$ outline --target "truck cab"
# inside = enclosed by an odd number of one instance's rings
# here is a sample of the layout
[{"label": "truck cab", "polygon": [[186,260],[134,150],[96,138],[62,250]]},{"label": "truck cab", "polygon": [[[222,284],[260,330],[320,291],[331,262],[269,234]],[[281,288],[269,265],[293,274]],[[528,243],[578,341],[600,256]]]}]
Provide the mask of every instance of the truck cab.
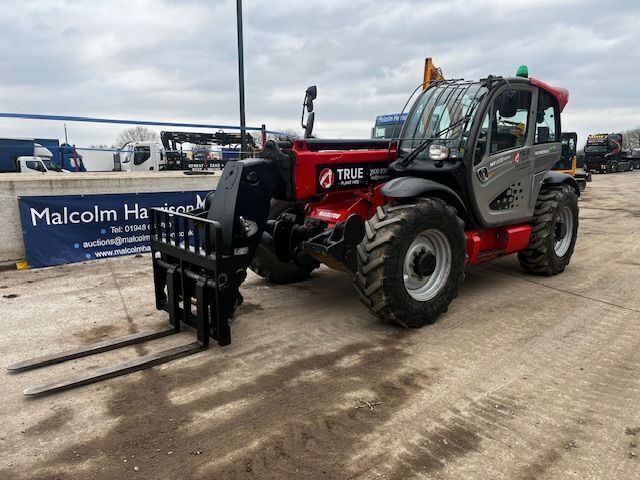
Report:
[{"label": "truck cab", "polygon": [[593,134],[588,136],[584,151],[584,172],[614,173],[633,169],[634,164],[622,149],[623,138],[622,134],[611,133],[613,134]]},{"label": "truck cab", "polygon": [[377,116],[371,135],[371,139],[388,139],[399,138],[402,128],[407,117],[407,112],[400,114],[386,114]]},{"label": "truck cab", "polygon": [[47,173],[52,172],[57,173],[64,172],[61,168],[53,163],[50,159],[36,156],[22,156],[15,159],[16,171],[22,173]]},{"label": "truck cab", "polygon": [[158,171],[164,169],[164,154],[162,150],[162,146],[157,142],[153,141],[138,142],[127,144],[119,151],[114,154],[114,162],[117,166],[119,162],[121,171]]}]

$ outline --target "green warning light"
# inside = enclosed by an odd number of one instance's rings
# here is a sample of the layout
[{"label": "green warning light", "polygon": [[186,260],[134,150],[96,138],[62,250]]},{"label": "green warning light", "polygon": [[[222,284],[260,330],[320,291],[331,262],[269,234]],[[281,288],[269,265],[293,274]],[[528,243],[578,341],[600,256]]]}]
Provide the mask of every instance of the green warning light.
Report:
[{"label": "green warning light", "polygon": [[517,70],[516,75],[517,77],[521,77],[528,78],[528,67],[525,65],[520,65]]}]

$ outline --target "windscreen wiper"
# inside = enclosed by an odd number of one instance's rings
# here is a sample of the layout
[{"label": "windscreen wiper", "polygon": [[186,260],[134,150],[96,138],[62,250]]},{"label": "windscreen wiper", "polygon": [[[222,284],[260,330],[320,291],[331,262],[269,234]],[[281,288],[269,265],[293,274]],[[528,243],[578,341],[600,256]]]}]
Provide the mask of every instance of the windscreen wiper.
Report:
[{"label": "windscreen wiper", "polygon": [[407,167],[433,140],[432,138],[428,138],[422,142],[412,151],[405,157],[401,163],[402,167]]},{"label": "windscreen wiper", "polygon": [[432,137],[425,140],[421,143],[411,152],[404,159],[401,164],[404,167],[408,166],[412,162],[413,162],[418,155],[434,140],[444,133],[458,126],[463,123],[467,122],[471,117],[471,115],[467,115],[457,121],[438,132]]},{"label": "windscreen wiper", "polygon": [[444,129],[436,133],[434,138],[437,138],[442,134],[454,128],[455,128],[461,124],[467,122],[471,117],[471,115],[468,115],[464,117],[455,122]]}]

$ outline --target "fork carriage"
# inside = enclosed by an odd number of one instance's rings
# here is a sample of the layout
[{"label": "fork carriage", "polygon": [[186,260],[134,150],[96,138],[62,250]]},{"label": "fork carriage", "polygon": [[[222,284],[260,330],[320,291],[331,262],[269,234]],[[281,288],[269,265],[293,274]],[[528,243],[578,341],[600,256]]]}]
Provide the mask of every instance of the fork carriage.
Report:
[{"label": "fork carriage", "polygon": [[150,209],[151,245],[156,307],[169,313],[169,328],[145,331],[77,348],[16,363],[7,367],[8,371],[19,372],[55,364],[168,336],[180,332],[184,323],[196,329],[196,341],[122,362],[91,372],[42,384],[23,390],[26,396],[40,395],[88,384],[140,370],[207,349],[211,338],[221,346],[231,344],[231,338],[229,322],[239,298],[227,284],[229,271],[233,272],[238,263],[236,258],[223,255],[221,251],[222,239],[220,223],[200,216],[179,213],[159,208]]}]

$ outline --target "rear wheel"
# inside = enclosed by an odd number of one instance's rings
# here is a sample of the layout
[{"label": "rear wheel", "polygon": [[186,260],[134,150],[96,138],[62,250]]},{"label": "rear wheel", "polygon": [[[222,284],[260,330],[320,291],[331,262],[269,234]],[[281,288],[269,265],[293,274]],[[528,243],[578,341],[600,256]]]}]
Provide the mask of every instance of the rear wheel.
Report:
[{"label": "rear wheel", "polygon": [[447,311],[449,304],[457,295],[458,288],[464,276],[465,256],[465,243],[464,224],[453,207],[438,199],[421,199],[413,204],[386,205],[378,208],[376,213],[365,225],[365,238],[358,247],[358,270],[353,281],[362,302],[376,315],[387,321],[409,327],[418,327],[435,322],[438,316]]},{"label": "rear wheel", "polygon": [[562,189],[554,190],[544,188],[540,191],[531,223],[532,231],[527,249],[519,252],[518,256],[521,266],[530,273],[541,275],[554,275],[562,272],[569,263],[574,250],[578,228],[578,198],[571,187],[564,185]]},{"label": "rear wheel", "polygon": [[618,170],[618,165],[617,163],[613,163],[611,166],[611,173],[616,173]]},{"label": "rear wheel", "polygon": [[[260,276],[276,284],[285,284],[297,282],[307,279],[310,275],[312,271],[319,267],[319,263],[313,258],[307,255],[302,255],[295,259],[295,261],[283,262],[278,259],[275,253],[271,232],[268,227],[264,233],[250,265],[250,269]],[[292,209],[293,205],[289,202],[273,200],[269,214],[269,220],[274,220],[283,213]]]}]

